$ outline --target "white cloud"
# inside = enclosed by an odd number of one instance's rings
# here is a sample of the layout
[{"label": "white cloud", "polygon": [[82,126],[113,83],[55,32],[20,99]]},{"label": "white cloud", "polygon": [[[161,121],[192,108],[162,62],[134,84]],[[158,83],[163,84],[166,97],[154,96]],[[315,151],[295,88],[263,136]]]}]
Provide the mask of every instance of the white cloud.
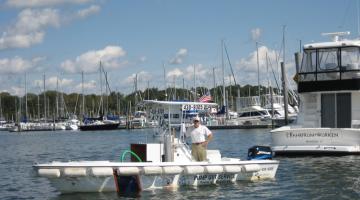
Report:
[{"label": "white cloud", "polygon": [[12,58],[6,58],[0,59],[0,73],[3,74],[16,74],[23,73],[32,69],[40,62],[45,59],[42,57],[37,57],[31,60],[27,60],[20,57],[18,56],[16,56]]},{"label": "white cloud", "polygon": [[137,84],[138,90],[144,90],[147,88],[148,84],[149,81],[153,80],[153,75],[148,72],[144,71],[142,71],[138,73],[134,73],[130,75],[121,81],[120,80],[120,84],[123,86],[126,86],[126,89],[124,88],[126,91],[130,93],[134,91],[135,83],[135,79],[137,74]]},{"label": "white cloud", "polygon": [[[81,18],[82,19],[100,11],[100,6],[96,5],[91,5],[90,7],[80,10],[76,13],[61,14],[59,9],[47,8],[37,9],[27,8],[21,11],[18,15],[15,23],[7,27],[4,32],[1,33],[0,38],[0,49],[21,48],[27,48],[33,45],[37,44],[42,43],[46,34],[46,29],[50,27],[55,27],[57,28],[66,23],[73,20]],[[19,7],[39,7],[39,5],[46,5],[50,3],[58,5],[57,4],[69,2],[73,3],[90,2],[85,0],[69,1],[55,1],[45,1],[37,0],[27,1],[20,1],[8,1],[8,5],[19,5]]]},{"label": "white cloud", "polygon": [[174,58],[170,59],[169,63],[172,64],[180,64],[182,63],[184,58],[187,56],[188,50],[184,48],[180,48],[182,49],[179,49]]},{"label": "white cloud", "polygon": [[[236,62],[236,66],[238,70],[248,72],[257,72],[257,51],[255,50],[254,52],[250,53],[248,57],[244,58],[243,58],[239,61]],[[258,46],[259,63],[259,67],[262,72],[266,69],[266,53],[267,55],[269,60],[270,60],[275,64],[276,59],[278,52],[274,50],[270,49],[269,49],[265,46],[260,46],[259,48]]]},{"label": "white cloud", "polygon": [[91,5],[91,6],[85,9],[80,10],[77,12],[77,16],[81,17],[79,18],[84,18],[88,17],[88,16],[99,12],[100,10],[100,6],[96,5]]},{"label": "white cloud", "polygon": [[[73,80],[69,79],[65,79],[65,78],[62,79],[56,76],[52,76],[48,78],[46,78],[45,82],[46,86],[45,86],[47,90],[55,90],[57,87],[57,83],[59,88],[59,89],[63,89],[63,88],[71,86],[73,84]],[[43,79],[38,79],[33,81],[33,86],[35,87],[39,86],[43,86]]]},{"label": "white cloud", "polygon": [[[274,85],[274,76],[272,70],[273,68],[275,75],[278,80],[280,76],[279,74],[280,70],[279,66],[280,66],[277,59],[278,51],[270,49],[265,46],[261,46],[258,48],[259,52],[259,76],[261,85],[266,85],[268,77]],[[247,84],[258,85],[258,75],[257,58],[257,54],[256,50],[249,54],[246,58],[243,58],[236,62],[236,68],[238,73],[237,81],[240,81],[240,84]],[[289,81],[295,73],[295,68],[293,63],[294,61],[293,59],[289,59],[285,65],[286,70]],[[266,53],[268,57],[268,66],[269,64],[268,73],[270,74],[266,74]],[[279,82],[281,81],[277,80],[279,84]]]},{"label": "white cloud", "polygon": [[10,92],[12,95],[19,96],[24,96],[25,92],[25,89],[22,87],[11,86]]},{"label": "white cloud", "polygon": [[[194,76],[194,68],[195,66],[196,83],[197,85],[201,85],[203,86],[209,83],[209,77],[213,77],[212,71],[205,67],[201,64],[196,64],[194,65],[190,65],[188,66],[184,69],[177,68],[170,70],[166,73],[166,81],[169,82],[173,82],[175,78],[182,77],[186,80],[191,82],[191,86],[193,84]],[[162,85],[162,81],[160,81],[161,83]]]},{"label": "white cloud", "polygon": [[203,82],[209,79],[209,75],[210,76],[212,72],[213,71],[206,68],[201,64],[196,64],[196,65],[190,65],[187,67],[186,68],[184,74],[186,74],[186,76],[184,78],[188,80],[193,80],[194,78],[194,66],[195,66],[195,78],[197,82]]},{"label": "white cloud", "polygon": [[[76,92],[81,93],[82,91],[82,86],[84,89],[84,93],[94,93],[94,91],[99,91],[95,89],[97,89],[97,85],[95,80],[91,80],[87,82],[84,82],[83,87],[81,83],[75,86],[75,88]],[[101,91],[97,92],[100,93],[100,92]],[[92,92],[89,92],[90,91]]]},{"label": "white cloud", "polygon": [[135,81],[136,76],[137,74],[138,85],[140,81],[141,82],[146,82],[151,80],[152,79],[152,75],[148,72],[144,71],[142,71],[138,73],[134,73],[127,77],[121,82],[125,84],[129,84],[133,85]]},{"label": "white cloud", "polygon": [[51,88],[56,88],[57,82],[59,86],[60,87],[65,87],[70,86],[73,82],[73,80],[67,79],[62,79],[55,76],[51,76],[53,77],[49,77],[46,81],[47,86]]},{"label": "white cloud", "polygon": [[127,84],[132,84],[133,86],[134,83],[136,74],[134,74],[136,73],[132,74],[124,79],[122,82],[122,83]]},{"label": "white cloud", "polygon": [[[237,79],[238,80],[240,81],[239,84],[248,84],[257,85],[258,83],[258,73],[257,56],[257,52],[256,50],[252,52],[245,58],[243,58],[236,62],[236,67],[240,75]],[[265,46],[260,46],[259,48],[258,46],[259,58],[259,72],[260,84],[266,84],[264,80],[267,77],[266,72],[266,54],[268,55],[268,59],[273,63],[273,67],[275,67],[276,63],[276,55],[278,52],[274,50],[270,49],[269,49]],[[269,73],[271,72],[269,67]]]},{"label": "white cloud", "polygon": [[44,29],[48,27],[60,27],[60,17],[57,9],[40,9],[42,10],[25,9],[18,14],[17,20],[15,24],[7,29],[5,32],[3,32],[0,38],[0,49],[17,48],[26,48],[31,46],[31,45],[40,43],[44,40],[45,33]]},{"label": "white cloud", "polygon": [[262,30],[259,28],[254,28],[256,29],[252,29],[251,32],[251,37],[253,41],[258,41],[262,34]]},{"label": "white cloud", "polygon": [[151,80],[152,79],[152,75],[148,72],[144,71],[142,71],[138,73],[138,80],[144,81],[146,82]]},{"label": "white cloud", "polygon": [[61,68],[66,72],[70,73],[81,72],[89,73],[98,71],[99,67],[99,63],[101,60],[103,68],[106,70],[116,69],[126,64],[126,61],[120,62],[120,58],[126,56],[126,51],[122,47],[118,46],[107,46],[103,49],[97,50],[92,50],[84,53],[77,57],[73,60],[66,60],[61,63]]},{"label": "white cloud", "polygon": [[169,71],[166,76],[168,78],[178,77],[183,76],[184,72],[179,69],[180,68],[176,68],[174,69]]},{"label": "white cloud", "polygon": [[31,32],[35,32],[48,26],[52,26],[56,27],[60,26],[60,20],[59,11],[55,9],[46,8],[46,9],[37,10],[31,9],[26,9],[22,11],[18,14],[18,19],[13,30],[14,32],[27,33]]},{"label": "white cloud", "polygon": [[6,3],[7,6],[20,8],[27,7],[39,7],[54,6],[64,4],[80,4],[92,2],[94,0],[7,0]]}]

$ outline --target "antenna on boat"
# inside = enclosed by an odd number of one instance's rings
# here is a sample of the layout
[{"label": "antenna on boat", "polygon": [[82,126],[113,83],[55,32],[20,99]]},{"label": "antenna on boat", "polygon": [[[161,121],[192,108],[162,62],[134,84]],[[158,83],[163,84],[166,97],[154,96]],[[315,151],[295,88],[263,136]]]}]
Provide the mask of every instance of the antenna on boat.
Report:
[{"label": "antenna on boat", "polygon": [[339,41],[339,37],[342,36],[346,35],[350,35],[350,31],[345,31],[347,32],[340,32],[324,33],[320,34],[323,36],[330,36],[333,42],[335,42]]}]

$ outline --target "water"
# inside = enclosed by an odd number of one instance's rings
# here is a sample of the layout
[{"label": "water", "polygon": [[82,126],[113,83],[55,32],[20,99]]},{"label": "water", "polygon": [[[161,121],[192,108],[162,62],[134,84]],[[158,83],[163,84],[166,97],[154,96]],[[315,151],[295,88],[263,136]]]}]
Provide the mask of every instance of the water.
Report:
[{"label": "water", "polygon": [[[152,136],[152,130],[115,130],[117,131],[87,132],[42,132],[16,133],[0,132],[0,199],[47,199],[62,200],[85,199],[121,199],[116,193],[93,193],[61,194],[51,187],[45,178],[36,177],[31,165],[36,162],[42,163],[56,160],[60,161],[77,160],[106,160],[119,161],[123,151],[129,148],[129,144],[149,141]],[[280,163],[275,179],[271,180],[252,182],[241,182],[225,184],[217,186],[208,186],[180,188],[174,191],[165,190],[143,191],[138,198],[145,199],[257,199],[351,199],[360,199],[360,156],[322,157],[309,157],[277,157]],[[256,144],[268,145],[272,142],[268,130],[264,129],[256,130],[214,130],[214,139],[209,145],[209,149],[220,149],[224,157],[239,157],[245,159],[249,147]]]}]

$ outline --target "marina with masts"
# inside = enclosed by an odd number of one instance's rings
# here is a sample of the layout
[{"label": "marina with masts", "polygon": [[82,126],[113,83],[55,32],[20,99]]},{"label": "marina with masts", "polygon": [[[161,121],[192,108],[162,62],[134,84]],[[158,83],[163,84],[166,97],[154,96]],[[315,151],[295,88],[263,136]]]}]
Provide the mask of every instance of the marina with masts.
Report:
[{"label": "marina with masts", "polygon": [[34,0],[30,1],[5,0],[0,3],[0,200],[27,199],[260,199],[359,199],[360,193],[360,114],[360,0],[246,1],[154,1]]},{"label": "marina with masts", "polygon": [[[81,94],[76,94],[76,101],[73,96],[69,96],[59,90],[58,76],[56,78],[57,82],[55,91],[46,91],[46,78],[44,73],[43,78],[43,90],[42,94],[37,95],[37,114],[33,112],[29,115],[28,106],[27,79],[24,75],[24,87],[25,93],[24,97],[16,100],[15,108],[18,108],[14,119],[14,115],[11,116],[14,123],[9,130],[14,131],[65,130],[108,130],[122,128],[150,128],[158,126],[158,123],[145,108],[141,107],[141,102],[146,97],[150,100],[150,92],[153,99],[160,99],[176,101],[201,102],[215,102],[218,106],[210,113],[205,114],[197,113],[201,118],[203,123],[213,129],[231,129],[268,128],[280,126],[284,124],[286,114],[291,116],[285,120],[289,122],[296,121],[298,100],[296,95],[292,90],[288,90],[291,98],[280,95],[284,93],[282,88],[275,88],[271,87],[268,68],[271,68],[272,74],[275,74],[274,70],[269,63],[268,56],[266,59],[267,86],[260,85],[258,74],[258,85],[254,86],[246,85],[241,87],[236,81],[226,45],[222,40],[221,50],[222,48],[222,82],[221,86],[216,86],[215,81],[215,71],[213,71],[214,87],[211,89],[197,86],[196,73],[196,68],[194,64],[193,69],[193,87],[189,89],[184,87],[184,79],[182,88],[177,88],[174,81],[173,87],[166,88],[162,91],[148,86],[147,90],[141,91],[137,88],[139,75],[135,74],[134,81],[134,92],[126,97],[122,93],[112,91],[109,84],[107,72],[99,61],[99,85],[100,95],[89,96],[84,95],[84,72],[81,73],[82,80],[81,89]],[[225,72],[224,51],[232,74],[229,78],[236,84],[225,86]],[[285,112],[285,102],[290,99],[292,106],[287,104],[287,112]],[[278,80],[274,75],[274,80],[279,87]],[[68,104],[65,99],[71,97]],[[258,56],[258,43],[256,43],[257,54]],[[252,96],[255,90],[258,95]],[[48,93],[53,94],[50,100]],[[67,108],[74,108],[73,112]],[[103,85],[105,85],[105,93],[103,90]],[[25,107],[25,112],[20,108]],[[93,105],[89,109],[89,103]],[[42,103],[39,102],[42,96]],[[7,115],[12,114],[7,111]],[[257,61],[259,69],[259,61]],[[34,111],[34,107],[30,110]]]}]

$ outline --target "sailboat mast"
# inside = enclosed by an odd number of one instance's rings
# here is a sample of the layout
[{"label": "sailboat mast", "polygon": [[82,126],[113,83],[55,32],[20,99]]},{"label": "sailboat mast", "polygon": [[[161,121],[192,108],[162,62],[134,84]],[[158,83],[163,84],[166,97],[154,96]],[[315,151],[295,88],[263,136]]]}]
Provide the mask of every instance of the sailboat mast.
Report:
[{"label": "sailboat mast", "polygon": [[283,46],[283,62],[285,66],[285,30],[286,26],[284,24],[283,29],[283,36],[282,40]]},{"label": "sailboat mast", "polygon": [[[285,66],[285,30],[286,26],[284,24],[283,26],[283,30],[282,43],[282,47],[283,53],[282,58],[283,56],[283,61],[282,61]],[[282,72],[280,71],[279,75],[279,79],[280,81],[282,77],[280,77]],[[281,63],[280,65],[280,70],[281,68]]]},{"label": "sailboat mast", "polygon": [[45,84],[45,73],[43,76],[43,87],[44,95],[43,93],[44,99],[44,119],[46,123],[47,121],[47,115],[46,110],[47,112],[46,97],[46,92],[45,88],[46,90],[45,86],[46,82]]},{"label": "sailboat mast", "polygon": [[268,54],[266,51],[266,67],[267,81],[267,86],[269,90],[269,94],[270,92],[270,81],[268,67],[269,66],[268,59]]},{"label": "sailboat mast", "polygon": [[135,100],[134,105],[136,106],[138,102],[138,100],[137,95],[138,95],[137,91],[138,91],[137,83],[138,77],[137,79],[138,74],[136,72],[134,80],[135,94]]},{"label": "sailboat mast", "polygon": [[101,115],[105,114],[103,113],[104,111],[103,96],[102,80],[102,64],[100,60],[100,70],[99,68],[100,72],[100,94],[101,98],[100,100],[101,104],[101,108],[100,113]]},{"label": "sailboat mast", "polygon": [[221,44],[221,52],[222,68],[222,77],[223,93],[223,105],[227,111],[226,106],[226,98],[225,83],[225,77],[224,62],[224,57],[223,53],[224,47],[224,42],[222,39]]},{"label": "sailboat mast", "polygon": [[166,74],[165,65],[163,62],[163,66],[164,78],[164,87],[165,97],[165,101],[169,100],[167,99],[167,95],[166,80]]},{"label": "sailboat mast", "polygon": [[197,98],[197,94],[196,81],[196,70],[195,65],[193,65],[194,75],[193,80],[194,78],[194,95],[193,96],[195,102]]},{"label": "sailboat mast", "polygon": [[149,81],[147,81],[147,99],[149,100],[150,99],[149,96],[149,89],[150,91],[149,85]]},{"label": "sailboat mast", "polygon": [[182,79],[182,83],[183,95],[183,100],[185,100],[186,96],[185,98],[186,94],[185,91],[184,93],[185,89],[185,82],[183,77]]},{"label": "sailboat mast", "polygon": [[109,110],[109,105],[108,100],[109,94],[108,96],[109,88],[108,83],[107,72],[106,72],[103,70],[105,73],[105,91],[106,103],[105,110],[106,108],[105,113],[107,114],[109,113],[108,108]]},{"label": "sailboat mast", "polygon": [[38,95],[37,96],[37,111],[38,109],[37,116],[38,114],[38,119],[40,122],[40,94],[41,90],[40,90]]},{"label": "sailboat mast", "polygon": [[85,103],[84,88],[84,72],[82,71],[81,75],[82,73],[82,82],[81,86],[82,94],[82,112],[81,110],[82,114],[83,118],[85,115]]},{"label": "sailboat mast", "polygon": [[257,71],[258,85],[258,96],[260,96],[260,78],[259,63],[259,55],[258,46],[258,42],[256,42],[256,46],[257,56]]},{"label": "sailboat mast", "polygon": [[56,118],[59,118],[59,91],[58,93],[59,90],[58,77],[55,78],[57,78],[56,81]]},{"label": "sailboat mast", "polygon": [[25,88],[25,117],[27,120],[28,115],[28,111],[27,98],[27,76],[25,72],[25,82],[24,80]]},{"label": "sailboat mast", "polygon": [[174,76],[174,95],[173,100],[176,100],[177,99],[176,94],[176,76]]},{"label": "sailboat mast", "polygon": [[215,72],[215,67],[213,67],[213,91],[214,91],[212,95],[213,95],[215,101],[216,103],[216,94],[215,96],[216,92],[216,87]]},{"label": "sailboat mast", "polygon": [[119,117],[121,112],[120,109],[120,102],[121,104],[120,98],[120,94],[118,90],[117,93],[117,99],[118,113]]}]

